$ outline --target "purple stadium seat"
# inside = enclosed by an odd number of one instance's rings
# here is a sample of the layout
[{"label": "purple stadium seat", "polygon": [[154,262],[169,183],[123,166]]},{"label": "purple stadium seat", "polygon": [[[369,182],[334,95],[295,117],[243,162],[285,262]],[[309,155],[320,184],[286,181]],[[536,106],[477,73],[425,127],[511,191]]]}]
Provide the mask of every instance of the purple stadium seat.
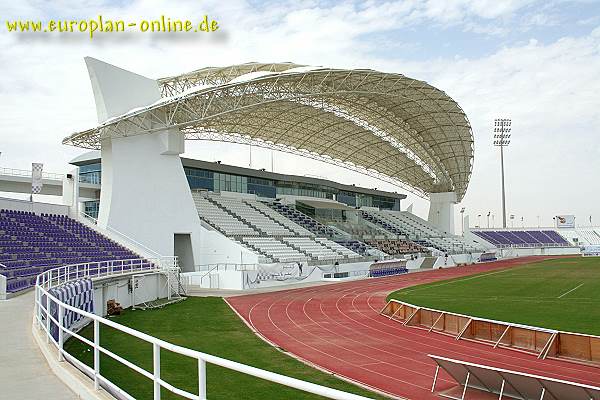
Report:
[{"label": "purple stadium seat", "polygon": [[569,243],[555,231],[545,230],[514,230],[492,231],[478,231],[474,230],[473,233],[494,245],[501,247],[546,247],[569,246]]},{"label": "purple stadium seat", "polygon": [[7,292],[14,292],[23,290],[35,284],[35,277],[40,273],[57,266],[109,260],[140,259],[140,256],[75,220],[63,215],[45,214],[40,215],[30,212],[10,210],[0,210],[0,274],[7,276]]}]

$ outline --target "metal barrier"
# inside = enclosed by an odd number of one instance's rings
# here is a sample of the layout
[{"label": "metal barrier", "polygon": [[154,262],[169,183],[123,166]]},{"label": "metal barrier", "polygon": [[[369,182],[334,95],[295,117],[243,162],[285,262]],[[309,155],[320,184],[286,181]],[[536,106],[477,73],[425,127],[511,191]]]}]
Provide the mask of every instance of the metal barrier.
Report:
[{"label": "metal barrier", "polygon": [[247,263],[243,264],[237,263],[215,263],[213,264],[205,264],[195,265],[194,268],[196,272],[221,271],[237,271],[256,270],[259,264],[253,263]]},{"label": "metal barrier", "polygon": [[495,398],[499,400],[507,398],[541,400],[545,399],[594,400],[600,399],[600,387],[582,384],[574,382],[493,367],[429,354],[429,357],[437,363],[431,393],[436,393],[436,385],[441,369],[445,371],[449,377],[457,383],[455,387],[437,392],[439,396],[457,400],[480,398],[491,399]]},{"label": "metal barrier", "polygon": [[[4,175],[21,177],[32,178],[32,170],[27,170],[10,168],[2,167],[0,170],[0,175]],[[57,180],[62,180],[66,174],[43,172],[42,175],[42,179]]]},{"label": "metal barrier", "polygon": [[384,306],[380,313],[405,325],[452,336],[459,340],[470,340],[490,344],[495,348],[500,347],[529,352],[536,354],[539,359],[552,358],[559,358],[575,362],[589,364],[600,364],[600,336],[561,331],[526,325],[481,318],[445,311],[422,307],[393,299]]},{"label": "metal barrier", "polygon": [[[206,362],[269,381],[332,399],[347,400],[367,400],[365,397],[322,386],[225,359],[172,344],[136,330],[71,306],[62,302],[49,293],[49,289],[70,281],[86,277],[102,277],[128,274],[142,270],[161,270],[161,260],[138,260],[141,262],[133,267],[129,264],[118,261],[91,263],[60,267],[46,272],[38,276],[35,289],[35,324],[45,335],[48,343],[58,349],[58,358],[61,363],[67,360],[93,379],[96,391],[102,387],[128,399],[134,398],[101,374],[100,353],[108,356],[152,381],[154,400],[161,400],[161,387],[183,398],[198,400],[207,400],[206,375]],[[148,371],[114,353],[100,344],[100,325],[107,326],[152,345],[153,371]],[[198,366],[198,389],[196,394],[175,387],[161,378],[161,349],[195,359]],[[88,366],[64,350],[64,342],[67,337],[74,337],[93,348],[93,367]],[[65,326],[64,319],[67,310],[93,322],[93,339],[88,339]],[[58,331],[57,340],[51,333],[52,328]],[[57,319],[52,316],[51,309],[57,309]],[[149,265],[148,269],[137,269],[145,265]]]}]

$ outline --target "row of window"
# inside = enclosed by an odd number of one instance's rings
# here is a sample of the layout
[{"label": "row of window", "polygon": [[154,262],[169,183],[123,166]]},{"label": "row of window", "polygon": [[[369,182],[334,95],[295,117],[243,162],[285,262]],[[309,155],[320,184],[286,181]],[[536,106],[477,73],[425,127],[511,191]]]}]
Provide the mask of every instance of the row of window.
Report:
[{"label": "row of window", "polygon": [[[335,190],[332,188],[318,185],[302,184],[287,181],[277,182],[267,179],[227,174],[194,168],[183,167],[191,189],[203,189],[216,192],[225,191],[256,194],[261,197],[272,198],[284,195],[305,196],[309,197],[333,199],[353,207],[377,207],[383,209],[400,210],[400,199]],[[100,163],[80,166],[80,182],[95,184],[101,184],[101,174]]]},{"label": "row of window", "polygon": [[305,196],[319,198],[324,198],[333,199],[334,197],[333,193],[330,193],[318,190],[312,189],[292,187],[277,187],[276,192],[278,196],[283,195]]},{"label": "row of window", "polygon": [[99,200],[95,200],[91,201],[87,201],[83,203],[84,205],[84,210],[85,214],[97,219],[98,218],[99,206]]},{"label": "row of window", "polygon": [[101,172],[89,172],[91,173],[80,174],[79,177],[79,181],[82,183],[97,184],[101,184]]},{"label": "row of window", "polygon": [[93,164],[83,165],[79,167],[79,181],[82,183],[101,184],[101,163],[95,163]]}]

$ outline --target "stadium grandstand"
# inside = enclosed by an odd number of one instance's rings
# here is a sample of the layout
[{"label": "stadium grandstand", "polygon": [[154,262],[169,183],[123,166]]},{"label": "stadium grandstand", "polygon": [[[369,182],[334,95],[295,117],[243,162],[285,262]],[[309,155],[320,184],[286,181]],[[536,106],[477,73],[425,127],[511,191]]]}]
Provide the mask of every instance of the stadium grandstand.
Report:
[{"label": "stadium grandstand", "polygon": [[[99,125],[67,136],[62,143],[86,150],[68,162],[69,174],[4,169],[0,169],[0,192],[32,196],[30,201],[0,197],[0,297],[13,306],[27,296],[34,309],[34,339],[57,376],[80,398],[159,399],[165,394],[200,400],[211,398],[211,391],[241,390],[266,399],[280,392],[245,389],[254,379],[327,398],[354,400],[385,396],[429,400],[450,394],[458,398],[497,398],[508,384],[511,392],[544,389],[556,383],[562,393],[600,393],[579,372],[595,373],[600,338],[475,317],[387,298],[393,290],[478,274],[489,276],[531,261],[581,253],[583,245],[600,245],[600,229],[571,227],[505,229],[470,227],[466,216],[464,233],[454,232],[455,207],[467,193],[474,159],[474,139],[467,116],[452,98],[430,84],[398,74],[365,69],[339,69],[284,63],[254,63],[206,68],[156,81],[92,58],[86,58]],[[391,184],[397,191],[372,189],[329,179],[280,173],[181,157],[187,140],[217,141],[263,147],[335,165]],[[216,337],[234,357],[267,353],[272,345],[286,351],[269,353],[272,372],[208,353]],[[429,200],[428,218],[421,218],[404,204],[408,192]],[[188,297],[233,295],[224,302],[204,309]],[[494,362],[497,356],[514,372],[473,362]],[[581,371],[565,368],[561,355],[581,364]],[[40,195],[55,196],[56,202],[33,201]],[[527,374],[533,367],[554,378]],[[218,374],[232,374],[240,388]],[[173,357],[188,358],[181,369]],[[469,389],[485,395],[464,397]],[[227,342],[230,331],[240,342]],[[141,316],[134,309],[154,310]],[[288,373],[320,384],[288,377]],[[444,358],[450,352],[463,360]],[[161,352],[169,354],[161,364]]]}]

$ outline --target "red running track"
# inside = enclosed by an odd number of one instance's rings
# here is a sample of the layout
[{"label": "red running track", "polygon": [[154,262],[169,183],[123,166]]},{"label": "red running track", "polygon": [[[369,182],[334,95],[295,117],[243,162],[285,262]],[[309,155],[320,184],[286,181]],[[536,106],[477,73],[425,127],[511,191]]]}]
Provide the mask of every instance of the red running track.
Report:
[{"label": "red running track", "polygon": [[[457,341],[450,337],[404,326],[379,314],[389,293],[397,289],[440,280],[507,268],[551,257],[527,257],[512,260],[387,277],[227,298],[230,305],[264,338],[299,358],[340,376],[397,397],[412,399],[440,399],[430,392],[436,364],[426,355],[431,354],[502,368],[594,385],[600,385],[600,368],[556,360],[539,360],[533,355],[506,349],[494,349],[490,346],[469,341]],[[453,387],[455,383],[441,372],[436,388],[442,390]]]}]

